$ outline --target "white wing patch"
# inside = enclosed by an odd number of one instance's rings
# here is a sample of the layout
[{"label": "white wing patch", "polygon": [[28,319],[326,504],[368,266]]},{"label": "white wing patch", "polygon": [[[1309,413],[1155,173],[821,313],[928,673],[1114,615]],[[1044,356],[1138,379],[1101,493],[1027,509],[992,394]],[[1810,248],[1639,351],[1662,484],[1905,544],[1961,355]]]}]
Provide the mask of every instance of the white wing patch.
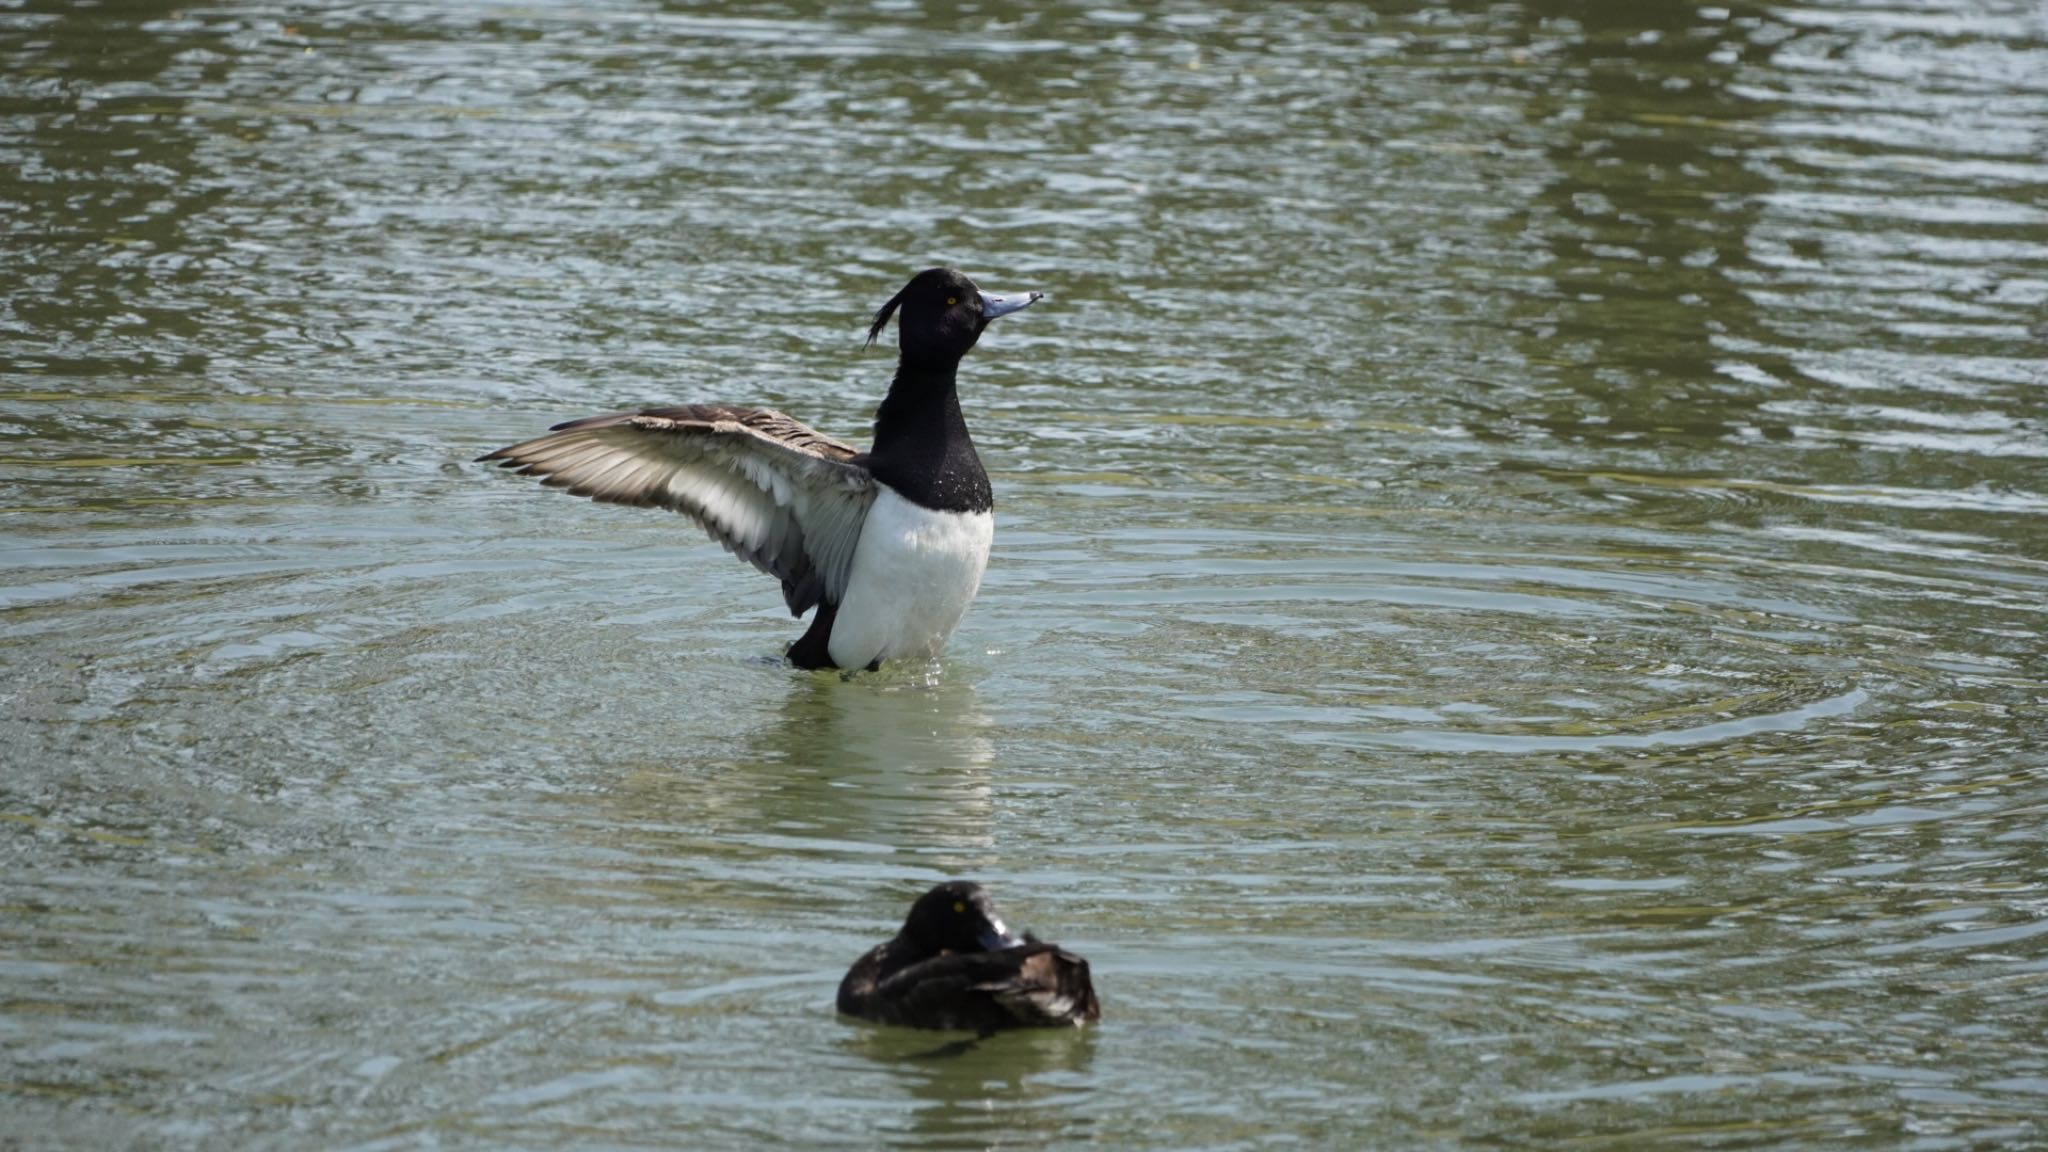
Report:
[{"label": "white wing patch", "polygon": [[701,405],[601,416],[559,425],[547,435],[480,457],[600,502],[669,508],[694,520],[726,548],[782,582],[786,602],[796,616],[823,601],[837,603],[844,595],[862,525],[877,490],[871,474],[853,460],[856,450],[771,409]]}]

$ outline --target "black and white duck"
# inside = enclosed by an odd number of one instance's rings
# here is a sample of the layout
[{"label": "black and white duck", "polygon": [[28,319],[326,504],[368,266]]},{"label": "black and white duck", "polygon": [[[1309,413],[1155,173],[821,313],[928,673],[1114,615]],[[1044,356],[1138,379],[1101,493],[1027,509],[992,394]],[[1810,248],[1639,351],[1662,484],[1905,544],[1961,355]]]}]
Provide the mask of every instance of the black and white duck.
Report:
[{"label": "black and white duck", "polygon": [[895,376],[875,415],[872,446],[864,453],[773,409],[710,404],[655,408],[591,417],[555,425],[548,434],[479,457],[595,501],[669,509],[692,519],[731,552],[778,579],[793,616],[817,609],[807,631],[787,649],[788,660],[802,668],[874,669],[883,661],[932,658],[942,649],[977,593],[993,539],[992,488],[967,431],[957,392],[958,365],[991,321],[1031,306],[1043,293],[988,294],[955,268],[932,268],[916,275],[876,313],[867,337],[870,345],[897,315],[899,352]]}]

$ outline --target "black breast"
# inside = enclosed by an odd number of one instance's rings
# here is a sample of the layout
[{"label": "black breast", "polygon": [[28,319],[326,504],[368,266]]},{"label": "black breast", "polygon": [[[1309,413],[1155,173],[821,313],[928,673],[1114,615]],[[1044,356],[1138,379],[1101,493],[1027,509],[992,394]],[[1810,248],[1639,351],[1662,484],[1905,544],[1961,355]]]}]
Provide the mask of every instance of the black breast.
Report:
[{"label": "black breast", "polygon": [[959,512],[987,512],[993,509],[992,487],[974,446],[962,433],[957,439],[939,442],[926,451],[882,455],[866,454],[853,461],[868,468],[876,479],[916,505],[938,511]]},{"label": "black breast", "polygon": [[958,512],[984,512],[992,510],[992,493],[988,477],[968,433],[958,399],[952,364],[939,371],[902,363],[889,391],[877,409],[872,448],[854,460],[907,500],[929,509]]}]

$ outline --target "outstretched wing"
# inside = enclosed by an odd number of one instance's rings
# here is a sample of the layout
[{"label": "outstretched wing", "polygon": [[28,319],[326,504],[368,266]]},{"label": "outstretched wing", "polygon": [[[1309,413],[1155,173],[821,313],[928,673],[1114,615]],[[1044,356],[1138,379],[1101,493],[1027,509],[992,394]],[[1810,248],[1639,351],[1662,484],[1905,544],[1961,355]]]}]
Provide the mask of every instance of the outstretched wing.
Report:
[{"label": "outstretched wing", "polygon": [[727,549],[780,581],[789,609],[798,616],[822,601],[836,603],[842,598],[862,524],[875,495],[875,480],[865,467],[855,462],[856,450],[772,409],[694,405],[597,416],[557,425],[546,435],[478,457],[600,502],[667,508],[691,518]]}]

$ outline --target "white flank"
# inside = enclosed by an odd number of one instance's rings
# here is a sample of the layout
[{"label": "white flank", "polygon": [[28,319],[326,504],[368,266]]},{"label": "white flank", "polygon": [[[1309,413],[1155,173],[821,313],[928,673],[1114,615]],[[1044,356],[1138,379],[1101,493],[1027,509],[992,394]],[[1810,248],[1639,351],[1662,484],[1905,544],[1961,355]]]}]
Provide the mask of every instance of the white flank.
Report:
[{"label": "white flank", "polygon": [[931,511],[882,487],[867,513],[828,645],[830,658],[841,668],[858,669],[878,660],[933,657],[938,653],[972,602],[985,568],[993,536],[993,514]]}]

